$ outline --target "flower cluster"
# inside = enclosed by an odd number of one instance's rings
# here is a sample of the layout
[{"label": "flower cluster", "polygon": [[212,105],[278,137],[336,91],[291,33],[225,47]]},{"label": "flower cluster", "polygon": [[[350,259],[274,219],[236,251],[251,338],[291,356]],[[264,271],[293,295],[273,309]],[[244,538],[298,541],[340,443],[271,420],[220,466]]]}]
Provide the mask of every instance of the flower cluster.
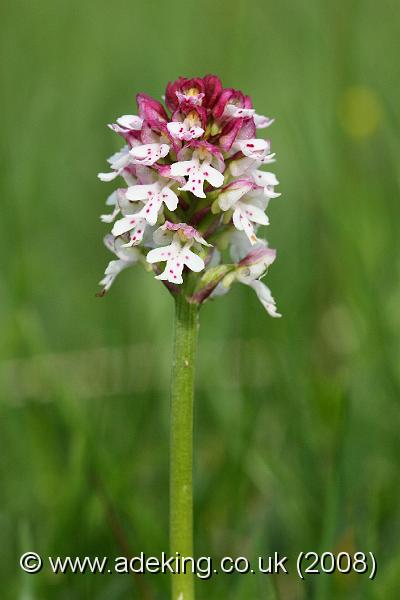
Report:
[{"label": "flower cluster", "polygon": [[277,255],[257,234],[259,226],[269,224],[265,211],[271,198],[279,196],[274,190],[278,182],[274,174],[259,168],[274,162],[269,140],[256,137],[256,130],[268,127],[273,120],[255,113],[250,97],[232,88],[223,88],[220,79],[212,74],[202,78],[187,79],[182,77],[167,85],[164,101],[166,108],[158,101],[142,93],[137,95],[138,115],[124,115],[108,126],[125,140],[125,144],[121,150],[109,158],[110,172],[98,174],[100,180],[108,182],[120,177],[126,184],[112,193],[107,200],[112,212],[101,216],[102,222],[113,223],[112,231],[104,241],[119,259],[109,263],[101,284],[105,293],[121,270],[138,262],[143,264],[175,294],[180,292],[183,286],[189,301],[203,303],[207,298],[225,293],[236,280],[253,288],[270,316],[279,317],[271,291],[260,280]]}]

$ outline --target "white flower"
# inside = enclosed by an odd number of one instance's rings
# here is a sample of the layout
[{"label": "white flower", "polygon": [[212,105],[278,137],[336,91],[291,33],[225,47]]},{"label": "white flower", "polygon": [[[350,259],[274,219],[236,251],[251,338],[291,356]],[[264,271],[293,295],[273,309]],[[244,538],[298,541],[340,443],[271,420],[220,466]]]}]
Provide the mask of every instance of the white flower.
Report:
[{"label": "white flower", "polygon": [[261,115],[255,114],[254,116],[254,120],[256,128],[259,129],[265,128],[270,126],[274,121],[275,120]]},{"label": "white flower", "polygon": [[140,213],[142,208],[136,203],[131,203],[127,197],[127,189],[119,188],[107,199],[107,204],[115,205],[114,211],[110,214],[101,216],[102,222],[111,223],[120,212],[124,216],[114,224],[112,231],[113,236],[117,237],[129,232],[130,234],[130,240],[121,247],[127,247],[139,244],[143,239],[146,229],[147,223]]},{"label": "white flower", "polygon": [[256,114],[255,110],[251,108],[245,108],[238,106],[234,104],[228,103],[225,108],[223,113],[223,117],[238,118],[246,118],[253,117],[256,128],[260,129],[268,127],[275,121],[265,116]]},{"label": "white flower", "polygon": [[108,125],[112,130],[117,132],[136,131],[141,131],[143,123],[143,119],[135,115],[124,115],[117,119],[117,124]]},{"label": "white flower", "polygon": [[222,173],[210,165],[209,159],[202,162],[197,158],[196,153],[193,153],[193,158],[190,160],[177,162],[171,165],[171,176],[184,176],[188,177],[187,183],[182,187],[178,189],[192,192],[196,196],[200,198],[206,198],[206,195],[203,190],[204,181],[208,181],[213,187],[217,188],[223,185],[224,177]]},{"label": "white flower", "polygon": [[[276,257],[276,250],[269,248],[265,242],[260,240],[257,245],[253,246],[248,254],[238,263],[235,271],[227,275],[217,286],[212,292],[211,297],[216,297],[226,294],[235,281],[251,287],[255,292],[258,298],[270,316],[277,318],[282,316],[277,311],[276,304],[270,290],[260,279],[265,275],[268,268],[274,261]],[[241,248],[240,254],[246,245],[240,241]]]},{"label": "white flower", "polygon": [[129,146],[124,146],[121,150],[117,152],[107,159],[107,161],[110,165],[112,172],[106,173],[99,173],[98,178],[102,181],[107,182],[111,181],[120,175],[123,171],[128,165],[131,161],[129,150]]},{"label": "white flower", "polygon": [[[164,203],[172,212],[176,209],[178,204],[178,198],[174,192],[169,187],[173,182],[164,183],[167,181],[162,178],[152,184],[131,186],[125,192],[125,204],[128,204],[129,211],[123,211],[125,216],[114,224],[112,231],[113,236],[119,236],[130,231],[130,240],[125,246],[137,245],[142,241],[147,225],[155,226],[158,216]],[[147,200],[142,207],[137,207],[136,201],[143,201]]]},{"label": "white flower", "polygon": [[183,245],[177,232],[175,233],[171,244],[167,246],[163,246],[149,251],[147,255],[146,259],[150,264],[167,261],[165,269],[156,279],[165,280],[175,284],[179,284],[183,283],[182,273],[185,266],[195,272],[202,271],[205,267],[203,259],[189,249],[193,243],[193,239],[187,241]]},{"label": "white flower", "polygon": [[267,154],[262,158],[257,159],[253,157],[245,156],[234,160],[230,163],[229,168],[234,177],[241,176],[249,173],[263,164],[269,164],[275,162],[275,153],[270,153],[272,154]]},{"label": "white flower", "polygon": [[279,197],[281,194],[274,191],[274,187],[279,184],[279,182],[274,174],[270,172],[255,169],[249,173],[249,174],[257,185],[263,187],[265,196],[271,199],[274,198]]},{"label": "white flower", "polygon": [[255,244],[257,240],[254,229],[253,223],[264,225],[268,225],[269,221],[267,216],[264,211],[266,207],[264,202],[262,202],[262,207],[258,206],[260,202],[259,196],[251,197],[246,195],[257,187],[251,180],[244,179],[234,181],[225,188],[219,195],[218,202],[222,211],[233,210],[232,221],[237,230],[245,232],[251,244]]},{"label": "white flower", "polygon": [[[236,263],[240,262],[254,247],[250,242],[246,234],[242,231],[234,230],[230,237],[230,248],[229,250],[232,261]],[[262,243],[266,244],[267,243],[260,239],[259,241],[260,245]]]},{"label": "white flower", "polygon": [[178,139],[182,141],[189,141],[200,137],[204,134],[204,129],[199,126],[193,125],[187,117],[183,122],[177,121],[173,121],[167,124],[168,131],[169,131],[172,137]]},{"label": "white flower", "polygon": [[212,247],[201,235],[199,231],[192,226],[185,223],[174,223],[167,220],[164,224],[155,231],[153,237],[156,245],[164,245],[171,241],[175,232],[177,232],[181,240],[184,242],[191,240],[205,246]]},{"label": "white flower", "polygon": [[245,257],[240,260],[238,264],[237,279],[242,283],[248,284],[252,281],[261,277],[265,274],[268,268],[276,260],[276,250],[268,247],[267,243],[263,240],[260,240],[256,245],[252,247]]},{"label": "white flower", "polygon": [[98,283],[104,287],[100,294],[104,294],[108,291],[118,274],[124,269],[133,265],[139,260],[141,255],[139,250],[135,248],[125,248],[120,240],[116,239],[111,235],[109,234],[104,237],[104,242],[107,248],[111,250],[119,259],[110,261],[105,271],[103,279]]},{"label": "white flower", "polygon": [[204,93],[199,93],[197,90],[193,89],[188,91],[188,93],[183,93],[178,90],[175,93],[177,97],[179,104],[186,103],[193,107],[202,105],[202,101],[205,95]]},{"label": "white flower", "polygon": [[155,225],[157,221],[158,215],[164,203],[170,211],[175,211],[179,201],[177,196],[170,188],[173,182],[166,182],[166,180],[161,178],[160,180],[148,185],[137,185],[129,187],[126,194],[127,199],[131,201],[147,200],[140,213],[143,218],[151,225]]},{"label": "white flower", "polygon": [[269,225],[269,220],[267,216],[261,208],[257,207],[255,203],[250,198],[246,198],[236,203],[234,212],[232,218],[234,225],[238,231],[243,230],[252,244],[257,243],[257,238],[255,234],[253,223],[264,225]]},{"label": "white flower", "polygon": [[146,226],[146,220],[140,216],[140,211],[124,217],[116,222],[113,227],[112,232],[113,236],[117,237],[129,232],[130,236],[130,241],[123,245],[123,247],[127,247],[132,246],[139,244],[142,240],[145,232]]},{"label": "white flower", "polygon": [[113,212],[109,214],[102,214],[100,217],[101,221],[105,223],[112,223],[116,217],[120,212],[120,208],[117,201],[118,195],[118,191],[116,190],[107,198],[106,203],[107,206],[114,206]]},{"label": "white flower", "polygon": [[222,117],[241,118],[247,118],[252,116],[255,114],[255,110],[250,108],[246,108],[240,107],[234,104],[228,103],[225,108]]},{"label": "white flower", "polygon": [[257,160],[262,160],[268,153],[270,148],[270,144],[267,140],[255,138],[251,138],[253,139],[237,140],[234,144],[235,150],[240,150],[244,155],[250,158]]},{"label": "white flower", "polygon": [[131,161],[135,164],[139,164],[148,166],[152,165],[160,159],[165,157],[169,153],[170,147],[168,144],[156,143],[149,144],[139,145],[132,148],[129,153],[133,160]]},{"label": "white flower", "polygon": [[271,291],[262,281],[258,280],[254,280],[254,281],[247,283],[256,293],[258,298],[268,313],[271,317],[278,318],[282,316],[281,314],[277,312],[276,304],[275,300],[272,295]]},{"label": "white flower", "polygon": [[271,317],[281,317],[281,314],[277,312],[275,301],[270,290],[260,279],[265,275],[268,268],[274,261],[276,257],[276,250],[267,247],[266,243],[262,242],[256,245],[245,258],[240,261],[236,274],[236,278],[239,282],[249,286],[255,291],[258,298]]}]

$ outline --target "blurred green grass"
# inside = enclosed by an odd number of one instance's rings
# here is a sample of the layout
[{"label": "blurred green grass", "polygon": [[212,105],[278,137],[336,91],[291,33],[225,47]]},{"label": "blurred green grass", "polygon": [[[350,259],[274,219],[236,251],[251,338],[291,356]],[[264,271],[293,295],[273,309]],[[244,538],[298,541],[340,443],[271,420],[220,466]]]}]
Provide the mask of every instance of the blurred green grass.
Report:
[{"label": "blurred green grass", "polygon": [[123,273],[106,299],[93,298],[109,255],[100,242],[105,228],[98,220],[109,188],[95,178],[118,143],[104,125],[118,115],[135,111],[134,96],[139,90],[160,97],[168,80],[183,75],[219,74],[227,86],[239,87],[253,96],[258,111],[277,119],[270,131],[283,197],[271,204],[268,236],[279,257],[267,278],[285,318],[276,322],[265,315],[250,290],[238,287],[227,296],[203,307],[196,415],[196,537],[198,554],[255,556],[276,550],[293,557],[301,550],[372,550],[378,558],[378,575],[373,583],[362,577],[314,577],[301,584],[292,570],[288,577],[219,576],[198,584],[199,599],[388,599],[397,597],[400,585],[399,432],[399,327],[400,323],[399,172],[399,6],[394,0],[309,1],[199,2],[76,2],[15,0],[1,7],[1,248],[0,300],[1,477],[0,506],[2,599],[83,598],[167,598],[167,577],[145,577],[145,592],[131,577],[21,575],[17,557],[29,548],[47,555],[120,555],[118,528],[121,523],[131,551],[155,554],[167,549],[167,510],[168,380],[172,318],[172,303],[160,285],[139,269]]}]

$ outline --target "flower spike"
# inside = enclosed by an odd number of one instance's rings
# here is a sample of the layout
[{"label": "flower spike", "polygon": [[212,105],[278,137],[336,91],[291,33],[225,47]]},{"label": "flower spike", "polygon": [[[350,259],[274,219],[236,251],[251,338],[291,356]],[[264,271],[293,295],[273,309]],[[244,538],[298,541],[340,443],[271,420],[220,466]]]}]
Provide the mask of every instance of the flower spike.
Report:
[{"label": "flower spike", "polygon": [[224,88],[218,76],[210,74],[202,78],[179,77],[176,81],[168,83],[165,94],[165,105],[144,93],[136,95],[137,109],[116,119],[109,127],[125,140],[125,146],[109,158],[110,171],[97,175],[101,181],[108,182],[120,177],[127,187],[120,187],[109,196],[106,203],[111,212],[101,215],[101,220],[111,226],[112,233],[105,238],[106,245],[117,255],[117,259],[110,262],[101,283],[104,293],[109,289],[118,274],[128,266],[141,262],[175,294],[187,289],[186,282],[190,280],[190,301],[199,304],[228,290],[235,281],[252,288],[269,314],[274,317],[280,316],[269,288],[260,280],[277,255],[260,236],[259,227],[270,224],[266,212],[270,200],[281,195],[274,190],[279,183],[274,173],[264,170],[262,166],[272,164],[275,160],[270,141],[257,136],[257,130],[269,127],[274,120],[257,113],[249,96],[234,88]]}]

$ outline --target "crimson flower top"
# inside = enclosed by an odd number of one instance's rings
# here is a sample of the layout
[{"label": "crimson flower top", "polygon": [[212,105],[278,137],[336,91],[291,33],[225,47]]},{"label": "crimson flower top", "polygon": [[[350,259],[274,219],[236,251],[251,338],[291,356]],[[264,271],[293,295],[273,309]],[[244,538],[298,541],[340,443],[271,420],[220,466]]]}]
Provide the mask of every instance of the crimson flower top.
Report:
[{"label": "crimson flower top", "polygon": [[173,294],[185,293],[189,301],[201,304],[208,298],[224,294],[236,280],[253,288],[270,316],[279,317],[271,291],[260,280],[274,260],[277,253],[268,247],[267,242],[257,236],[258,226],[270,224],[265,212],[271,198],[279,196],[274,190],[278,182],[274,174],[259,168],[274,162],[269,140],[256,137],[257,129],[267,128],[273,120],[255,113],[250,97],[232,88],[223,88],[220,79],[212,74],[201,78],[180,78],[166,86],[165,107],[158,101],[142,93],[137,95],[138,115],[124,115],[108,126],[125,140],[125,146],[108,159],[111,171],[97,175],[103,181],[111,181],[120,176],[125,184],[112,193],[106,201],[113,211],[101,217],[103,222],[113,223],[112,232],[105,237],[106,246],[118,257],[109,263],[102,281],[102,295],[108,290],[119,272],[127,267],[140,262],[153,271]]}]

